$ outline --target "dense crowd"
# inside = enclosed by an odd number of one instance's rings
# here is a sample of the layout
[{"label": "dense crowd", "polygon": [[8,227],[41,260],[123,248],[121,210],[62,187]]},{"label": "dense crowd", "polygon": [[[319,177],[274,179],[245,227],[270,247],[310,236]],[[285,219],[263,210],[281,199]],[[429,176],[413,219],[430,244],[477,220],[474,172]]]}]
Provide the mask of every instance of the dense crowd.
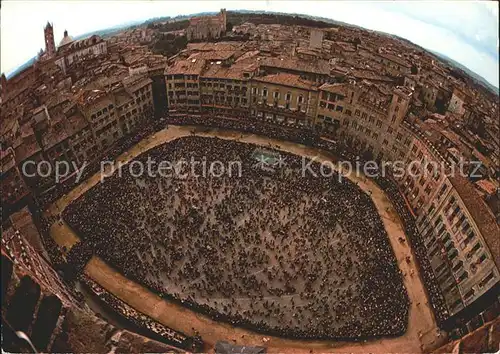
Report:
[{"label": "dense crowd", "polygon": [[[406,330],[409,304],[400,273],[383,225],[369,196],[347,179],[334,176],[322,177],[302,173],[302,160],[298,156],[280,153],[286,163],[277,170],[262,168],[255,155],[256,146],[213,138],[187,137],[155,148],[135,159],[146,163],[147,159],[172,161],[179,158],[242,163],[241,174],[202,178],[190,174],[185,178],[149,176],[134,177],[124,168],[121,178],[116,174],[94,187],[64,210],[64,218],[84,240],[69,257],[74,264],[85,263],[90,253],[96,253],[127,276],[170,298],[175,299],[217,318],[258,330],[290,337],[352,339],[401,334]],[[269,155],[275,156],[276,151],[268,150]]]},{"label": "dense crowd", "polygon": [[[332,153],[335,158],[352,162],[357,161],[360,157],[356,150],[356,146],[351,146],[328,140],[320,139],[316,132],[302,128],[300,131],[280,128],[251,120],[231,120],[212,117],[205,122],[205,117],[187,116],[169,118],[172,124],[191,124],[228,129],[233,129],[262,135],[277,139],[297,142]],[[383,177],[378,175],[374,180],[390,199],[399,215],[418,261],[418,265],[430,299],[430,303],[434,311],[438,324],[442,324],[449,316],[444,299],[427,256],[426,249],[415,223],[415,218],[410,212],[408,207],[395,182],[389,176]]]},{"label": "dense crowd", "polygon": [[222,118],[218,116],[214,116],[206,115],[202,116],[180,114],[167,117],[167,122],[171,124],[180,125],[192,125],[216,128],[223,128],[245,133],[256,134],[271,137],[275,139],[289,141],[311,146],[319,141],[319,135],[313,130],[306,127],[299,129],[290,128],[270,124],[256,118],[242,117],[238,119],[226,118]]},{"label": "dense crowd", "polygon": [[[403,225],[406,234],[411,244],[413,250],[418,261],[417,263],[422,277],[438,324],[441,325],[449,316],[442,293],[439,287],[427,255],[427,252],[419,232],[416,226],[414,217],[409,210],[409,207],[405,201],[396,184],[390,176],[384,176],[378,175],[372,179],[384,192],[391,202],[399,216]],[[330,141],[320,140],[314,146],[333,153],[339,158],[350,161],[354,161],[357,156],[351,152],[353,147],[337,144]],[[392,173],[389,169],[388,174]]]},{"label": "dense crowd", "polygon": [[427,251],[415,223],[415,218],[409,211],[409,207],[404,200],[396,185],[386,178],[376,178],[375,181],[390,199],[398,214],[402,222],[405,232],[409,239],[413,250],[417,258],[421,276],[423,280],[430,299],[430,303],[434,311],[437,323],[441,326],[449,316],[445,301],[436,279],[427,255]]},{"label": "dense crowd", "polygon": [[[204,117],[177,115],[162,120],[153,125],[147,125],[133,135],[127,137],[121,140],[108,151],[109,157],[114,158],[155,130],[163,129],[167,123],[182,125],[194,125],[228,129],[268,136],[276,139],[292,141],[331,152],[342,159],[353,160],[357,157],[352,151],[352,147],[339,145],[333,142],[320,139],[312,130],[299,130],[276,127],[261,122],[226,119],[220,119],[216,117]],[[426,254],[425,249],[415,225],[415,221],[394,182],[388,178],[376,178],[375,181],[387,194],[400,216],[418,261],[421,275],[425,283],[430,299],[430,303],[435,313],[438,323],[442,323],[448,316],[442,295],[437,284]],[[289,335],[290,331],[275,327],[273,331],[264,321],[249,323],[246,316],[238,313],[228,316],[209,304],[198,302],[191,298],[185,298],[168,293],[166,289],[153,282],[148,280],[147,285],[156,290],[161,294],[172,299],[181,301],[186,305],[191,306],[212,316],[240,324],[263,328],[276,334],[284,334]],[[52,260],[59,266],[62,262],[61,252],[48,234],[49,226],[58,219],[58,216],[48,219],[39,216],[44,241]],[[37,201],[40,208],[55,200],[76,186],[73,180],[68,180]],[[65,270],[72,269],[69,273],[73,273],[75,269],[82,269],[89,259],[89,250],[79,253],[76,247],[70,260],[71,267],[66,267]],[[89,168],[86,176],[81,182],[94,173],[98,171],[98,162],[93,169]],[[293,334],[304,336],[303,332]],[[90,253],[97,252],[92,247]],[[274,307],[269,301],[267,306]],[[400,327],[402,331],[406,324]],[[362,336],[369,335],[363,332]],[[335,331],[337,335],[339,331]]]}]

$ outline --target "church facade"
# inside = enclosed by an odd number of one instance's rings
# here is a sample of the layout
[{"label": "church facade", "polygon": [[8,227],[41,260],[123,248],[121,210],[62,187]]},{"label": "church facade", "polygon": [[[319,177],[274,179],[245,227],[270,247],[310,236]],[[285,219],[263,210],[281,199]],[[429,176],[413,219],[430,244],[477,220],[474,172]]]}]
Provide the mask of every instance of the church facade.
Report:
[{"label": "church facade", "polygon": [[227,16],[225,8],[220,10],[219,14],[214,16],[210,16],[194,17],[190,19],[190,24],[186,31],[186,35],[188,40],[202,40],[213,39],[221,37],[226,31]]}]

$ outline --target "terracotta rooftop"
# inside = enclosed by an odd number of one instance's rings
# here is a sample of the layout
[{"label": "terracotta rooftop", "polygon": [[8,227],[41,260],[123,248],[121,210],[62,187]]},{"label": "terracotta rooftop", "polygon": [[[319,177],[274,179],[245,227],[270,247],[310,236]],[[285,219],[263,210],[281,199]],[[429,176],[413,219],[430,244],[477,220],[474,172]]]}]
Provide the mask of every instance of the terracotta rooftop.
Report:
[{"label": "terracotta rooftop", "polygon": [[284,73],[277,73],[279,74],[274,74],[261,77],[255,77],[254,80],[258,81],[283,85],[291,87],[295,87],[308,90],[317,90],[318,88],[315,82],[310,81],[302,79],[300,76],[292,74]]},{"label": "terracotta rooftop", "polygon": [[265,58],[260,61],[260,65],[264,66],[287,69],[296,71],[301,72],[313,73],[318,74],[329,75],[330,71],[330,67],[327,61],[323,60],[307,61],[289,58]]},{"label": "terracotta rooftop", "polygon": [[412,66],[405,60],[404,59],[392,54],[386,53],[379,53],[378,55],[381,57],[396,63],[402,66],[409,68]]},{"label": "terracotta rooftop", "polygon": [[79,96],[78,100],[80,104],[81,104],[85,107],[90,105],[98,101],[103,100],[110,100],[107,96],[107,92],[103,90],[93,89],[95,90],[86,90],[82,92]]},{"label": "terracotta rooftop", "polygon": [[320,90],[329,92],[343,94],[341,95],[347,96],[349,89],[350,85],[347,83],[337,83],[331,84],[325,83],[319,87]]},{"label": "terracotta rooftop", "polygon": [[53,122],[53,124],[48,131],[44,134],[42,138],[42,142],[44,149],[48,149],[54,146],[68,138],[69,136],[68,132],[66,128],[66,123],[63,117],[57,117]]},{"label": "terracotta rooftop", "polygon": [[123,90],[119,91],[115,94],[115,98],[117,107],[119,107],[125,103],[129,102],[129,101],[133,100],[133,98],[129,93],[122,89]]},{"label": "terracotta rooftop", "polygon": [[128,77],[123,80],[123,83],[126,89],[131,92],[135,92],[138,89],[152,82],[152,80],[146,76],[131,76],[133,77]]},{"label": "terracotta rooftop", "polygon": [[188,43],[187,48],[188,51],[232,51],[241,48],[244,43],[242,42],[218,42],[214,43],[208,42],[203,42],[201,43]]},{"label": "terracotta rooftop", "polygon": [[334,43],[336,44],[335,45],[339,47],[344,51],[349,52],[355,52],[356,50],[355,45],[354,45],[351,43],[339,41]]},{"label": "terracotta rooftop", "polygon": [[198,59],[193,59],[189,60],[181,60],[177,61],[171,66],[167,67],[165,74],[170,75],[180,74],[191,75],[200,75],[206,62],[204,59],[196,60]]},{"label": "terracotta rooftop", "polygon": [[30,157],[34,155],[38,152],[42,150],[41,149],[39,145],[35,139],[22,139],[21,144],[15,147],[15,155],[17,163],[20,163]]},{"label": "terracotta rooftop", "polygon": [[81,113],[77,112],[75,114],[71,116],[66,119],[66,129],[67,133],[70,137],[76,133],[80,132],[83,129],[88,126],[88,123]]},{"label": "terracotta rooftop", "polygon": [[6,150],[0,150],[1,169],[1,173],[3,173],[9,170],[15,166],[16,165],[15,161],[14,150],[10,148]]},{"label": "terracotta rooftop", "polygon": [[379,75],[374,72],[375,71],[367,70],[356,70],[352,71],[351,75],[359,79],[364,79],[374,81],[381,81],[389,83],[393,83],[395,81],[394,80],[386,76]]},{"label": "terracotta rooftop", "polygon": [[475,183],[481,190],[488,194],[493,194],[497,192],[498,186],[499,185],[495,185],[492,181],[484,179],[476,182]]}]

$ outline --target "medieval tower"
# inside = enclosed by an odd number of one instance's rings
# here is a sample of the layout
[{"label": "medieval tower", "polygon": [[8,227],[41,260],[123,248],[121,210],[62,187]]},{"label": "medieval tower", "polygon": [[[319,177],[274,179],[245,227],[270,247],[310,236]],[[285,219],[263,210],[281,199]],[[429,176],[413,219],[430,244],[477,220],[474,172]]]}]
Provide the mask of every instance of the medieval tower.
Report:
[{"label": "medieval tower", "polygon": [[53,26],[48,21],[47,24],[44,29],[45,43],[45,53],[47,57],[53,57],[55,54],[56,49],[55,46],[53,30]]}]

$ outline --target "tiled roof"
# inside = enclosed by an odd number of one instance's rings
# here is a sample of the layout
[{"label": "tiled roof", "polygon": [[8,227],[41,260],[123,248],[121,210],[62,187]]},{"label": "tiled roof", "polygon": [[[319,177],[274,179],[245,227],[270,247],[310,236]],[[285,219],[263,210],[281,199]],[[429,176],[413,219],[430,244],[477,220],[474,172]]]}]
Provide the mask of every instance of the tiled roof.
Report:
[{"label": "tiled roof", "polygon": [[400,65],[405,67],[409,68],[412,66],[402,58],[399,57],[388,53],[379,53],[378,55],[383,58],[387,59]]},{"label": "tiled roof", "polygon": [[200,75],[206,62],[204,59],[196,60],[198,59],[193,59],[189,60],[181,60],[177,61],[172,65],[167,68],[165,73],[168,75],[182,74],[189,75]]},{"label": "tiled roof", "polygon": [[260,61],[260,65],[264,66],[280,68],[303,72],[319,74],[328,75],[330,72],[330,67],[327,61],[325,60],[306,61],[288,58],[265,58]]},{"label": "tiled roof", "polygon": [[339,83],[331,84],[325,83],[319,87],[320,90],[329,92],[343,94],[341,95],[347,96],[349,88],[350,85],[346,83]]},{"label": "tiled roof", "polygon": [[283,85],[291,87],[295,87],[308,90],[317,90],[316,83],[300,78],[300,76],[292,74],[284,73],[280,73],[276,74],[260,77],[255,77],[254,80],[262,82],[266,82],[276,84]]}]

